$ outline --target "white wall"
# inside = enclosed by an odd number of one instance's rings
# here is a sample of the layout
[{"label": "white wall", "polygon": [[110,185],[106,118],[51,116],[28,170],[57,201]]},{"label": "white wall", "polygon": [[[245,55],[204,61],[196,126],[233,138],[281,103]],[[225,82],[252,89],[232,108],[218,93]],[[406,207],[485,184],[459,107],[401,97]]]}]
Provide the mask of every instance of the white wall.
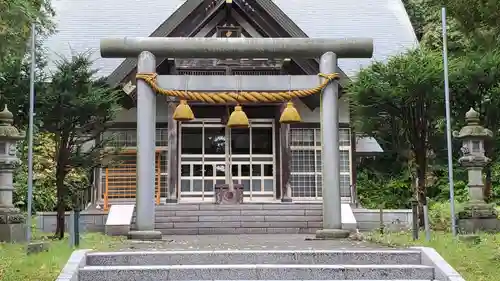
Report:
[{"label": "white wall", "polygon": [[[302,122],[307,123],[316,123],[320,122],[320,107],[318,107],[312,112],[301,100],[296,100],[295,105],[302,119]],[[339,123],[350,123],[349,105],[347,101],[342,97],[339,101]]]},{"label": "white wall", "polygon": [[[168,120],[168,106],[167,101],[165,96],[158,95],[156,99],[156,122],[159,123],[167,122]],[[137,108],[135,107],[128,110],[124,109],[120,112],[119,112],[117,117],[114,122],[129,122],[134,123],[136,122],[137,112]]]}]

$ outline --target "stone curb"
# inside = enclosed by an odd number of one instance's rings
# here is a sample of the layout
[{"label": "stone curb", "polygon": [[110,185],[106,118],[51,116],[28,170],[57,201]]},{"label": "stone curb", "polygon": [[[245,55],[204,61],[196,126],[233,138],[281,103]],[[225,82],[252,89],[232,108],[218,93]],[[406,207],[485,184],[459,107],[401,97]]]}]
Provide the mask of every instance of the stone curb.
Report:
[{"label": "stone curb", "polygon": [[422,265],[426,265],[431,266],[435,268],[435,279],[445,281],[465,281],[465,279],[450,265],[442,257],[435,249],[428,247],[412,247],[409,249],[417,249],[421,251]]},{"label": "stone curb", "polygon": [[75,250],[71,255],[68,261],[64,267],[56,280],[57,281],[78,281],[78,277],[79,269],[85,265],[87,253],[93,251],[90,249],[84,249],[80,250]]}]

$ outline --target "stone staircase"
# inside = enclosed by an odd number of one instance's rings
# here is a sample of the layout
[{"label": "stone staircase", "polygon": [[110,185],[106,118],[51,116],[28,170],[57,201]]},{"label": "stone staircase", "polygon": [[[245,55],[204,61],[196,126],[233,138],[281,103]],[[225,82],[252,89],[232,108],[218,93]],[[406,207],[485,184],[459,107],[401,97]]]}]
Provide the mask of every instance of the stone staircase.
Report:
[{"label": "stone staircase", "polygon": [[[221,234],[312,234],[322,227],[322,204],[306,203],[283,204],[277,203],[262,203],[231,205],[220,205],[219,204],[170,204],[160,205],[156,207],[155,228],[165,235]],[[343,225],[347,229],[356,229],[355,221],[349,225]]]},{"label": "stone staircase", "polygon": [[78,266],[77,281],[121,281],[126,280],[131,281],[138,280],[142,281],[155,280],[356,280],[360,281],[377,280],[434,280],[439,275],[441,281],[448,281],[453,279],[443,278],[442,274],[436,274],[436,268],[431,264],[425,263],[420,250],[275,250],[269,251],[265,250],[183,251],[120,252],[103,253],[93,252],[87,253]]}]

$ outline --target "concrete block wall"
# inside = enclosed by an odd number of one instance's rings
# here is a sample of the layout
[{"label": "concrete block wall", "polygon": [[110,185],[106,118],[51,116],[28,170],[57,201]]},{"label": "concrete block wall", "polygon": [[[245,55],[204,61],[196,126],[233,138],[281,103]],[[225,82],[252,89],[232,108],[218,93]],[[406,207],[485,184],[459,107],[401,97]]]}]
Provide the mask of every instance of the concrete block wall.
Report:
[{"label": "concrete block wall", "polygon": [[[97,210],[90,211],[82,211],[80,214],[80,232],[104,232],[104,227],[107,217],[107,213]],[[56,212],[38,212],[37,214],[36,221],[37,229],[43,232],[50,233],[55,232],[56,228],[57,219]],[[69,212],[65,212],[65,226],[67,232],[68,230]]]},{"label": "concrete block wall", "polygon": [[[408,229],[412,228],[412,213],[410,209],[388,209],[383,211],[383,223],[386,229],[393,231]],[[355,215],[358,225],[358,229],[361,231],[369,231],[380,228],[380,210],[370,209],[353,209],[354,217]]]}]

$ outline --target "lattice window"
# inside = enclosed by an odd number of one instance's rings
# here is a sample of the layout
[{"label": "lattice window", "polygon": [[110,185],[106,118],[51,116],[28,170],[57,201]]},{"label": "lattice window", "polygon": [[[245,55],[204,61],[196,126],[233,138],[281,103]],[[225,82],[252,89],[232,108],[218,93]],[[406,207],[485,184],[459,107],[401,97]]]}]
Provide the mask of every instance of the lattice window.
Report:
[{"label": "lattice window", "polygon": [[[181,145],[180,149],[181,153],[180,196],[184,198],[200,198],[204,199],[213,197],[213,188],[215,184],[225,184],[225,176],[227,172],[225,166],[225,139],[224,125],[203,120],[201,124],[191,122],[182,124],[180,138]],[[270,196],[274,193],[275,181],[274,163],[273,159],[274,135],[272,120],[250,120],[251,124],[248,129],[231,129],[231,160],[232,164],[231,171],[233,182],[243,185],[245,195],[252,198]]]},{"label": "lattice window", "polygon": [[[167,197],[167,193],[168,167],[168,152],[167,150],[163,150],[158,152],[160,171],[160,187],[161,197]],[[158,180],[158,176],[157,174],[157,178]]]},{"label": "lattice window", "polygon": [[107,140],[109,141],[107,145],[109,146],[118,147],[135,147],[137,144],[136,133],[136,129],[111,129],[103,134],[103,139]]},{"label": "lattice window", "polygon": [[232,69],[232,74],[235,75],[252,75],[256,76],[271,75],[281,75],[281,71],[278,69],[262,69],[258,70],[248,69]]},{"label": "lattice window", "polygon": [[[322,173],[321,144],[321,131],[317,128],[291,128],[290,133],[291,157],[291,176],[290,180],[292,192],[292,197],[299,198],[318,198],[322,196]],[[342,128],[339,133],[340,153],[340,170],[341,176],[340,181],[341,197],[351,197],[351,169],[350,134],[349,129]]]},{"label": "lattice window", "polygon": [[178,69],[178,74],[181,75],[201,75],[205,76],[214,75],[226,75],[226,71],[225,69],[213,70],[208,70],[188,69]]},{"label": "lattice window", "polygon": [[[112,129],[104,133],[103,138],[109,140],[108,146],[111,146],[123,148],[135,148],[137,145],[137,133],[136,129],[128,128],[124,129],[120,128],[121,129]],[[168,129],[164,128],[156,128],[156,147],[168,147]]]},{"label": "lattice window", "polygon": [[[109,146],[117,147],[123,150],[120,156],[116,156],[111,167],[101,169],[101,184],[104,197],[107,189],[114,192],[108,192],[108,199],[126,199],[135,197],[136,181],[137,153],[136,155],[137,139],[137,132],[135,128],[116,128],[104,133],[103,138],[110,138]],[[168,128],[156,128],[156,149],[155,160],[156,174],[155,178],[157,186],[162,197],[166,196],[167,179],[168,171]]]}]

